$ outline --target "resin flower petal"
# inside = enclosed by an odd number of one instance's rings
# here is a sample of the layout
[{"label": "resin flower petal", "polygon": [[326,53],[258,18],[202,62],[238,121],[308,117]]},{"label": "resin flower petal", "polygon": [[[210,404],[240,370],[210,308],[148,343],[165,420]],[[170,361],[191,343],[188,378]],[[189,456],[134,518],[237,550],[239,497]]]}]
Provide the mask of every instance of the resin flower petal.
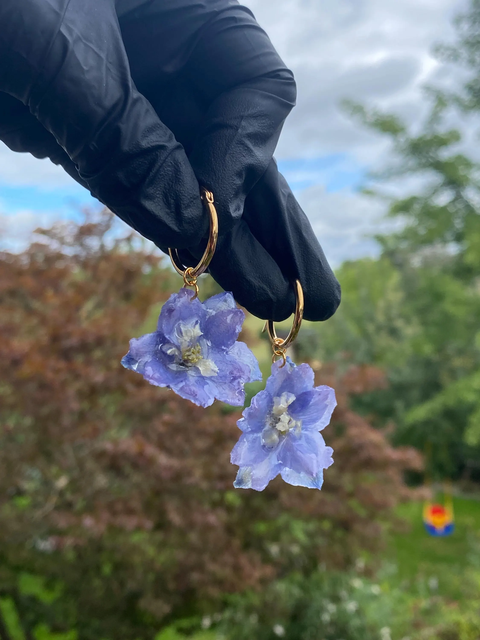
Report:
[{"label": "resin flower petal", "polygon": [[240,467],[234,484],[236,488],[263,490],[273,478],[280,474],[285,482],[297,486],[321,489],[323,482],[323,471],[333,464],[333,448],[326,446],[320,431],[328,424],[336,404],[335,393],[329,386],[314,387],[314,372],[306,363],[297,367],[288,357],[286,366],[281,368],[281,362],[276,362],[272,367],[272,374],[268,380],[265,389],[256,395],[237,424],[243,432],[231,455],[231,462]]},{"label": "resin flower petal", "polygon": [[242,406],[245,400],[244,384],[262,379],[261,373],[254,355],[244,343],[236,341],[245,317],[243,311],[237,308],[231,293],[222,293],[202,303],[194,297],[194,292],[184,288],[177,294],[173,294],[161,309],[156,332],[130,341],[130,350],[122,360],[122,365],[126,368],[141,374],[150,383],[157,386],[170,388],[182,397],[202,407],[208,407],[217,399],[236,406]]}]

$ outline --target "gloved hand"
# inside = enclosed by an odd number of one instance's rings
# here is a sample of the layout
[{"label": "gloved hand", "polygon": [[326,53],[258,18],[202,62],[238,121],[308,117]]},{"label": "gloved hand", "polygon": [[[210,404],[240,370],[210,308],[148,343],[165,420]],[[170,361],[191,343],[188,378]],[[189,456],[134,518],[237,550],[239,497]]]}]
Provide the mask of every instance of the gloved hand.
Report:
[{"label": "gloved hand", "polygon": [[2,0],[0,7],[0,139],[15,151],[27,151],[62,165],[66,171],[131,226],[162,248],[190,249],[180,255],[194,263],[202,249],[200,240],[208,235],[208,220],[199,197],[199,183],[214,192],[219,215],[220,241],[209,271],[224,288],[233,292],[238,302],[259,317],[280,320],[292,313],[295,304],[291,280],[299,277],[305,292],[305,318],[313,320],[327,319],[339,304],[339,287],[307,220],[278,170],[272,157],[284,120],[295,103],[295,81],[248,10],[231,0],[118,0]]}]

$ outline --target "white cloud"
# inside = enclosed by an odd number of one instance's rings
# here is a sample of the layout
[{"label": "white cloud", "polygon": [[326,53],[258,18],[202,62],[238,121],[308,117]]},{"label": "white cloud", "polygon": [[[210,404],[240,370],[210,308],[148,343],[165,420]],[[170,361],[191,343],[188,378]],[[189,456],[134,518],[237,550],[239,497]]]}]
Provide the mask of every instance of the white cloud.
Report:
[{"label": "white cloud", "polygon": [[76,184],[71,177],[60,168],[48,160],[38,160],[29,154],[23,153],[12,153],[4,144],[0,142],[0,183],[6,184],[12,186],[33,186],[47,190],[68,187]]},{"label": "white cloud", "polygon": [[369,237],[376,233],[385,232],[394,225],[383,219],[384,207],[380,202],[365,195],[343,191],[328,194],[322,186],[316,186],[305,190],[298,197],[300,204],[309,215],[315,232],[320,241],[330,263],[335,267],[345,260],[350,260],[367,255],[372,256],[377,255],[379,251],[378,245]]},{"label": "white cloud", "polygon": [[[42,227],[48,227],[58,219],[58,213],[49,213],[26,209],[17,211],[12,215],[4,214],[0,213],[0,250],[15,251],[21,251],[27,246],[32,239],[32,234],[35,229]],[[0,201],[0,211],[2,209]]]},{"label": "white cloud", "polygon": [[[391,160],[389,141],[360,127],[341,110],[340,103],[346,98],[395,113],[415,128],[427,111],[427,104],[423,95],[423,85],[440,81],[447,87],[458,81],[458,71],[454,72],[437,61],[431,53],[434,43],[453,40],[452,18],[467,5],[467,0],[401,0],[394,2],[379,0],[245,0],[268,33],[285,61],[295,73],[298,87],[298,104],[287,120],[277,152],[278,158],[317,157],[342,153],[358,171],[381,168]],[[309,217],[329,259],[335,265],[346,259],[378,253],[378,245],[367,236],[390,227],[394,223],[381,220],[387,205],[359,194],[346,191],[330,193],[321,185],[305,190],[298,198]]]},{"label": "white cloud", "polygon": [[341,112],[338,104],[346,97],[398,112],[411,121],[416,121],[421,114],[420,106],[422,85],[434,77],[440,65],[430,54],[434,42],[449,40],[452,36],[452,19],[464,3],[453,0],[398,0],[392,3],[381,0],[253,0],[246,0],[262,26],[266,29],[285,61],[295,71],[298,87],[298,105],[287,121],[278,150],[279,157],[302,157],[344,152],[354,155],[358,161],[373,164],[381,157],[385,147],[375,135],[364,132]]}]

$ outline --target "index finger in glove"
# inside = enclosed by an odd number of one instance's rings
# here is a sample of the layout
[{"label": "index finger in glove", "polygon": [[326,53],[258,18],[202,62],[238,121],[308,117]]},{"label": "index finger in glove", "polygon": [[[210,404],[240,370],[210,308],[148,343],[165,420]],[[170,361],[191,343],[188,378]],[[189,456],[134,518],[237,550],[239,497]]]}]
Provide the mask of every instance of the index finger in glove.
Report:
[{"label": "index finger in glove", "polygon": [[216,194],[221,230],[224,234],[243,214],[245,198],[267,168],[275,150],[285,120],[296,103],[296,84],[292,73],[283,62],[268,37],[249,10],[238,5],[227,7],[216,16],[201,33],[185,71],[193,89],[209,106],[196,136],[194,146],[188,156],[199,182]]},{"label": "index finger in glove", "polygon": [[250,193],[245,206],[244,218],[251,232],[280,268],[284,277],[289,281],[300,280],[304,291],[305,301],[304,319],[314,321],[325,321],[333,315],[340,304],[341,294],[340,286],[328,262],[310,223],[283,176],[278,170],[275,160],[273,159],[262,178]]},{"label": "index finger in glove", "polygon": [[[252,234],[246,223],[242,218],[233,228],[219,237],[216,250],[208,271],[218,284],[224,289],[233,293],[235,300],[255,316],[265,319],[283,320],[290,315],[295,307],[295,300],[293,288],[275,261]],[[189,251],[180,251],[179,255],[185,265],[194,265],[199,259],[202,253],[201,246]]]},{"label": "index finger in glove", "polygon": [[[245,203],[244,215],[238,223],[220,239],[209,272],[224,289],[232,291],[237,302],[259,318],[281,321],[293,313],[295,306],[293,283],[296,278],[302,283],[305,299],[304,319],[314,321],[326,320],[334,314],[340,302],[340,286],[327,261],[308,219],[300,207],[282,175],[278,171],[273,159],[268,170],[250,193]],[[186,264],[194,264],[201,254],[201,248],[180,253]]]}]

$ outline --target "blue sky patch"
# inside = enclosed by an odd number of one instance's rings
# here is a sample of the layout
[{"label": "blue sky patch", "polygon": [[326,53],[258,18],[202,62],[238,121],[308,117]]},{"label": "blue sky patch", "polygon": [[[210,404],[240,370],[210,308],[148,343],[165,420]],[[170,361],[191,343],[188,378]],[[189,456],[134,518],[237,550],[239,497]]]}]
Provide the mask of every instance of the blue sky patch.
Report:
[{"label": "blue sky patch", "polygon": [[315,158],[282,160],[278,162],[280,171],[284,174],[293,191],[298,192],[310,187],[320,185],[325,187],[326,192],[336,192],[346,190],[353,191],[358,189],[366,178],[367,170],[346,154],[339,153]]},{"label": "blue sky patch", "polygon": [[[355,191],[365,179],[366,170],[357,164],[346,154],[333,154],[317,158],[281,160],[278,164],[294,192],[298,193],[310,187],[320,185],[324,186],[326,192],[349,191]],[[33,186],[11,186],[0,183],[0,213],[10,215],[19,211],[46,212],[57,215],[59,219],[74,218],[76,213],[86,206],[95,207],[100,206],[98,201],[90,196],[86,190],[72,180],[71,185],[49,188]]]},{"label": "blue sky patch", "polygon": [[48,189],[31,186],[11,186],[0,184],[0,213],[8,214],[26,210],[33,211],[43,211],[51,213],[58,212],[59,218],[70,217],[75,212],[86,206],[95,206],[99,204],[97,200],[93,199],[87,190],[72,181],[72,186]]}]

